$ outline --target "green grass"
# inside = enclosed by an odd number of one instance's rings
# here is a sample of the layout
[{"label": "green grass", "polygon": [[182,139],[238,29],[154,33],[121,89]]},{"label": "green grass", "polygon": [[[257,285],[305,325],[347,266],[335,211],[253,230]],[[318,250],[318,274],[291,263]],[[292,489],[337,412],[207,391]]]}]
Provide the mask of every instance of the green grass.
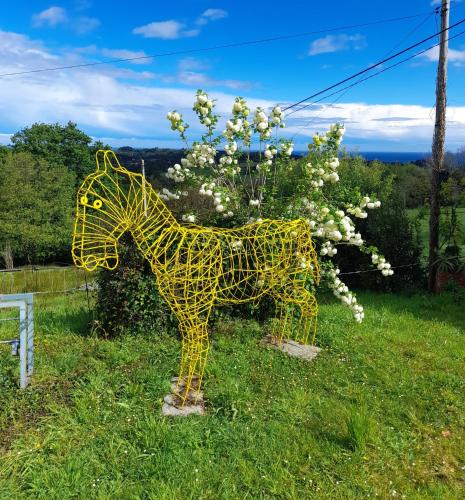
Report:
[{"label": "green grass", "polygon": [[86,275],[86,271],[73,267],[54,268],[40,267],[26,267],[17,271],[7,272],[4,271],[0,272],[0,294],[7,294],[31,292],[59,292],[78,287],[85,284]]},{"label": "green grass", "polygon": [[[63,297],[43,296],[36,300],[36,373],[32,387],[25,391],[16,390],[17,360],[10,357],[7,349],[0,348],[0,499],[125,498],[213,498],[308,498],[353,499],[376,497],[457,499],[465,497],[465,360],[464,296],[447,294],[438,297],[359,294],[367,309],[363,325],[353,323],[347,310],[332,301],[322,304],[317,342],[324,350],[311,364],[259,345],[263,328],[251,321],[235,321],[215,325],[205,384],[208,411],[207,416],[171,419],[161,416],[162,397],[169,392],[169,378],[177,372],[179,340],[155,332],[109,341],[87,334],[88,312],[84,293]],[[13,325],[0,322],[0,338],[11,337]]]},{"label": "green grass", "polygon": [[[425,264],[428,260],[429,236],[429,210],[419,209],[409,209],[408,214],[413,221],[419,221],[419,236],[422,248],[422,254],[421,258]],[[465,231],[465,208],[459,207],[457,212],[459,223]],[[449,209],[442,207],[441,220],[446,220],[445,212]],[[461,246],[462,254],[465,255],[465,241]]]}]

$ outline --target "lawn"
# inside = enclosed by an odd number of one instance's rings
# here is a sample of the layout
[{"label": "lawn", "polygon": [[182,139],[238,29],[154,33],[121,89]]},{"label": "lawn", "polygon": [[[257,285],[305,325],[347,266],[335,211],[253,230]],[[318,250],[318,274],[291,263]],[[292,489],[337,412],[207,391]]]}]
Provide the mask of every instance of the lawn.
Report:
[{"label": "lawn", "polygon": [[[61,296],[39,296],[36,301],[36,375],[32,386],[26,391],[17,391],[17,360],[9,356],[7,347],[0,347],[0,498],[151,498],[155,499],[206,498],[319,498],[342,499],[377,497],[460,499],[465,497],[465,320],[464,316],[465,296],[458,294],[402,296],[362,293],[359,300],[366,306],[366,320],[361,326],[353,322],[348,311],[330,299],[322,300],[317,342],[324,350],[311,364],[259,345],[265,331],[256,322],[235,320],[213,326],[213,345],[206,374],[205,393],[208,403],[208,415],[174,419],[161,416],[162,397],[169,391],[169,378],[176,373],[179,350],[179,340],[156,332],[109,341],[87,333],[88,307],[84,292]],[[12,335],[12,323],[0,323],[0,339]]]}]

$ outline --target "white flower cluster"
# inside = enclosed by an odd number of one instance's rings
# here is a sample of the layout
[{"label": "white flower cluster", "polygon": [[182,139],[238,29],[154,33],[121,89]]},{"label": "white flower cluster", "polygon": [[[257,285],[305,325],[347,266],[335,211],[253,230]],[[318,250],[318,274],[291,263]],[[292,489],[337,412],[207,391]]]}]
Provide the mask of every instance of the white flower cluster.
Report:
[{"label": "white flower cluster", "polygon": [[171,111],[173,112],[168,112],[167,116],[166,114],[167,119],[171,122],[171,129],[173,130],[177,130],[182,133],[184,133],[186,127],[183,121],[182,116],[181,114],[175,111]]},{"label": "white flower cluster", "polygon": [[[352,220],[347,216],[343,210],[336,210],[332,213],[329,208],[325,206],[321,207],[315,203],[311,202],[304,198],[303,202],[306,213],[310,218],[308,220],[311,229],[314,229],[313,236],[326,240],[330,240],[337,243],[342,242],[352,245],[361,246],[363,243],[360,233],[355,232],[355,226]],[[326,255],[331,256],[337,254],[337,249],[331,249],[332,245],[330,241],[324,241],[322,249],[326,248],[321,255]]]},{"label": "white flower cluster", "polygon": [[265,149],[263,153],[263,158],[264,158],[261,162],[256,165],[256,170],[259,172],[269,172],[271,167],[273,163],[273,159],[274,159],[278,152],[277,148],[273,145],[269,144],[266,144]]},{"label": "white flower cluster", "polygon": [[276,106],[272,109],[270,119],[267,116],[265,112],[261,107],[257,107],[254,114],[254,123],[255,131],[260,134],[260,139],[264,140],[268,139],[271,135],[271,131],[273,127],[281,126],[282,127],[284,126],[283,119],[283,112],[279,106]]},{"label": "white flower cluster", "polygon": [[202,184],[198,194],[209,197],[213,198],[213,203],[215,207],[216,212],[223,213],[223,218],[231,217],[235,214],[231,210],[227,211],[226,208],[228,203],[231,201],[229,196],[227,195],[218,188],[214,182]]},{"label": "white flower cluster", "polygon": [[241,138],[243,142],[244,146],[250,146],[251,140],[251,128],[247,118],[250,113],[250,110],[245,99],[241,97],[237,97],[233,105],[232,114],[232,118],[226,122],[226,128],[223,134],[228,140],[232,140],[235,138]]},{"label": "white flower cluster", "polygon": [[348,306],[351,310],[353,314],[354,318],[356,322],[361,323],[364,317],[363,307],[357,303],[357,300],[354,294],[351,293],[349,289],[339,278],[340,271],[337,267],[336,269],[331,269],[325,272],[325,276],[329,277],[329,284],[333,291],[333,294],[344,304]]},{"label": "white flower cluster", "polygon": [[323,145],[329,141],[333,141],[337,147],[340,143],[345,132],[345,127],[341,124],[337,123],[332,125],[331,125],[329,130],[324,134],[315,133],[312,138],[313,142],[308,145],[308,149],[313,149],[318,148]]},{"label": "white flower cluster", "polygon": [[169,190],[170,189],[164,188],[163,188],[161,193],[158,193],[160,198],[165,201],[174,200],[179,200],[180,196],[182,193],[178,191],[174,193]]},{"label": "white flower cluster", "polygon": [[320,251],[320,255],[324,256],[333,257],[336,253],[337,255],[337,248],[329,241],[327,241],[322,244]]},{"label": "white flower cluster", "polygon": [[288,141],[289,142],[283,142],[281,146],[281,150],[284,155],[291,156],[293,152],[294,148],[294,146],[292,142]]},{"label": "white flower cluster", "polygon": [[253,207],[257,207],[260,206],[260,200],[258,199],[250,199],[249,202],[249,206]]},{"label": "white flower cluster", "polygon": [[372,254],[372,263],[376,265],[377,265],[377,269],[379,269],[383,275],[384,276],[389,276],[394,274],[394,272],[392,268],[390,263],[386,262],[385,258],[376,254]]},{"label": "white flower cluster", "polygon": [[195,223],[196,219],[196,218],[195,214],[191,213],[187,214],[182,215],[182,220],[185,222],[191,223]]},{"label": "white flower cluster", "polygon": [[307,170],[312,180],[311,179],[310,183],[313,189],[317,190],[324,186],[325,182],[336,183],[339,181],[339,176],[337,172],[337,169],[339,165],[339,159],[335,157],[319,165],[312,165],[311,163],[307,163]]},{"label": "white flower cluster", "polygon": [[282,111],[280,106],[276,106],[272,109],[271,114],[271,123],[275,126],[280,126],[284,127],[283,118],[283,111]]},{"label": "white flower cluster", "polygon": [[200,122],[208,127],[210,127],[216,123],[216,119],[212,113],[213,108],[214,104],[213,100],[209,99],[208,94],[203,91],[199,90],[196,96],[196,100],[194,104],[193,109],[197,114]]},{"label": "white flower cluster", "polygon": [[166,171],[165,176],[173,180],[177,183],[182,182],[186,179],[186,175],[190,172],[187,168],[183,169],[180,164],[176,164],[172,167],[168,167],[167,172]]},{"label": "white flower cluster", "polygon": [[335,123],[337,124],[332,124],[329,129],[326,133],[326,136],[334,138],[336,145],[339,145],[345,132],[345,126],[339,123]]},{"label": "white flower cluster", "polygon": [[191,149],[184,159],[181,160],[181,165],[185,168],[205,168],[209,166],[213,166],[215,163],[215,157],[217,153],[216,149],[208,143],[194,143]]},{"label": "white flower cluster", "polygon": [[350,203],[347,207],[347,211],[353,215],[358,218],[366,218],[368,214],[364,208],[373,209],[381,207],[381,202],[378,200],[372,200],[369,196],[364,196],[359,206],[354,206]]},{"label": "white flower cluster", "polygon": [[255,110],[254,119],[254,123],[255,129],[260,135],[261,141],[269,138],[271,134],[271,130],[269,121],[267,116],[263,109],[259,107]]},{"label": "white flower cluster", "polygon": [[244,121],[240,118],[234,118],[231,120],[227,120],[226,124],[226,128],[223,133],[224,136],[229,139],[233,139],[236,135],[238,135],[245,131],[244,130]]},{"label": "white flower cluster", "polygon": [[275,146],[268,144],[267,144],[265,148],[264,155],[267,160],[272,160],[275,155],[276,157],[277,152],[278,152]]}]

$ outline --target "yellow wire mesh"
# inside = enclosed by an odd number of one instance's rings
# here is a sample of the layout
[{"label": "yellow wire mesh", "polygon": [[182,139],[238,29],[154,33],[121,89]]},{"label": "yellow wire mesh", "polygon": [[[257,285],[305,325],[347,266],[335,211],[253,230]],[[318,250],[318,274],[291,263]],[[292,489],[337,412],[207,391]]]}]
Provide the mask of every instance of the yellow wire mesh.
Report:
[{"label": "yellow wire mesh", "polygon": [[[98,266],[113,269],[118,265],[117,241],[125,231],[130,231],[138,247],[148,261],[156,277],[160,293],[179,320],[179,329],[182,335],[182,349],[180,369],[175,392],[181,405],[198,399],[210,344],[207,329],[209,316],[213,306],[257,301],[265,296],[273,297],[276,309],[276,318],[272,326],[272,335],[279,340],[291,337],[306,344],[311,333],[313,342],[316,329],[317,305],[314,295],[304,287],[311,276],[317,285],[319,278],[319,268],[309,225],[305,220],[264,220],[233,229],[224,229],[191,225],[180,225],[149,183],[141,174],[130,172],[121,166],[113,151],[97,151],[97,170],[86,178],[77,194],[77,207],[72,251],[75,264],[89,271],[95,270]],[[298,321],[294,321],[294,309],[296,305],[300,313]]]}]

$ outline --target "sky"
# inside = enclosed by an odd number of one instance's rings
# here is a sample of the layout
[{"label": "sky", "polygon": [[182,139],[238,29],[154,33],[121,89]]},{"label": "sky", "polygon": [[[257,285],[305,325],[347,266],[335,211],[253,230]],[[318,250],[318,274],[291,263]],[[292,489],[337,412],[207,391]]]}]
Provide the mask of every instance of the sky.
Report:
[{"label": "sky", "polygon": [[[226,119],[235,96],[244,96],[252,108],[259,106],[269,108],[278,103],[285,107],[317,92],[438,31],[439,18],[433,12],[438,0],[343,1],[319,2],[309,0],[284,2],[199,0],[114,2],[109,0],[23,1],[0,0],[0,143],[8,144],[11,134],[36,122],[74,122],[88,134],[113,146],[154,147],[182,147],[166,118],[166,112],[175,109],[182,113],[190,125],[190,139],[197,139],[201,131],[191,110],[197,88],[201,88],[217,99],[217,111]],[[429,151],[433,134],[437,48],[357,85],[344,93],[329,97],[289,116],[279,134],[294,141],[296,149],[303,149],[316,131],[325,131],[333,121],[343,122],[346,128],[345,147],[357,151]],[[465,33],[449,43],[447,148],[453,151],[465,145],[465,38]],[[117,63],[8,76],[2,74],[159,54],[163,56]],[[265,43],[200,51],[195,50],[226,44],[306,33],[319,32]],[[465,0],[453,0],[450,24],[465,18]],[[437,43],[436,37],[417,49],[421,50]],[[465,23],[451,31],[451,36],[465,30]],[[383,21],[404,16],[417,16],[394,22]]]}]

